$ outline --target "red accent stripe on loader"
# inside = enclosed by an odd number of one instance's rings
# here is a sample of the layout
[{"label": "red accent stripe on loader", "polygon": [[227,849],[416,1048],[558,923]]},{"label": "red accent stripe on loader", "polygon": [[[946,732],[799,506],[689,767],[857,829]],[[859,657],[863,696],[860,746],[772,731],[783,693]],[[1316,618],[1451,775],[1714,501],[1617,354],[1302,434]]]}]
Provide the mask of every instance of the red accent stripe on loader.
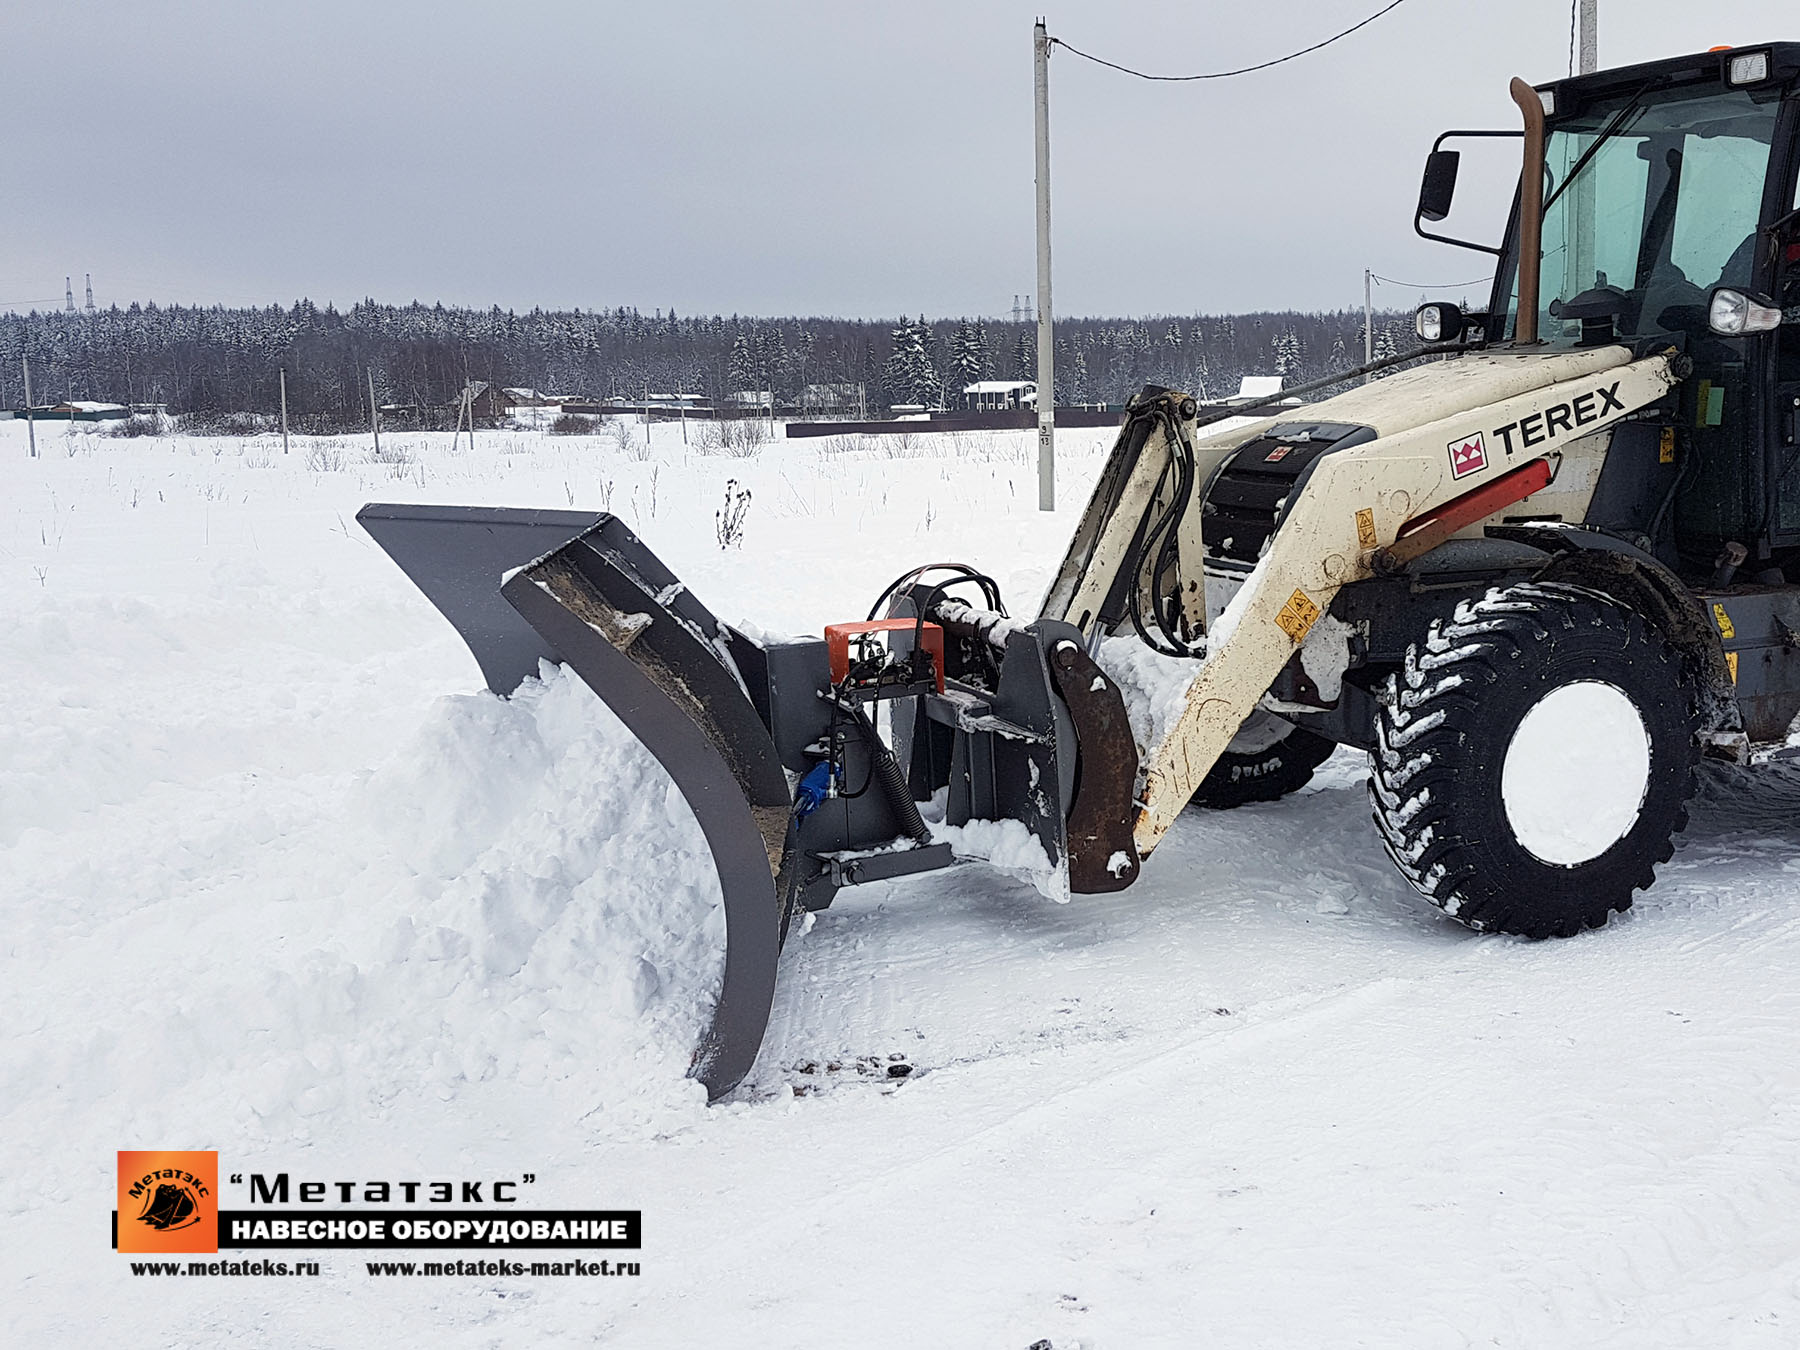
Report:
[{"label": "red accent stripe on loader", "polygon": [[1553,473],[1548,461],[1540,458],[1408,521],[1401,529],[1395,543],[1385,552],[1394,559],[1403,562],[1422,556],[1461,530],[1543,489],[1552,481]]}]

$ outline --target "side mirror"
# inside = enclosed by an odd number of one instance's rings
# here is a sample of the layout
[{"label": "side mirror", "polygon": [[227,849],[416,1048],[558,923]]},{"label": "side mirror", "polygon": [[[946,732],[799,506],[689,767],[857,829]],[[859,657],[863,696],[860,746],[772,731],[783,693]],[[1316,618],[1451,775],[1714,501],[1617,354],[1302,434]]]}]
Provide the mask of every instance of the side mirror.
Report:
[{"label": "side mirror", "polygon": [[1418,215],[1426,220],[1437,222],[1447,219],[1454,195],[1460,164],[1460,151],[1437,149],[1428,156],[1419,197]]},{"label": "side mirror", "polygon": [[1783,311],[1766,297],[1728,287],[1718,287],[1712,292],[1708,309],[1708,327],[1716,335],[1732,337],[1771,331],[1779,327],[1783,320]]},{"label": "side mirror", "polygon": [[1435,302],[1419,307],[1415,315],[1415,333],[1425,343],[1456,342],[1463,337],[1467,328],[1466,318],[1458,306],[1443,302]]}]

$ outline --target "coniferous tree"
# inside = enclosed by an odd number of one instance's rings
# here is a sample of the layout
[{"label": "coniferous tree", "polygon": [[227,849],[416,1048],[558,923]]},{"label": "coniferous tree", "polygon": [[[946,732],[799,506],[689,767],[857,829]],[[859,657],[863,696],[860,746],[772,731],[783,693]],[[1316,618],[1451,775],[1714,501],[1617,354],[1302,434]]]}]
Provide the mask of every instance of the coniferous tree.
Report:
[{"label": "coniferous tree", "polygon": [[757,389],[757,363],[749,336],[743,332],[734,337],[731,348],[727,377],[733,391],[753,391]]},{"label": "coniferous tree", "polygon": [[952,336],[948,379],[952,402],[962,403],[965,388],[983,378],[986,361],[984,342],[978,327],[965,320],[959,323]]},{"label": "coniferous tree", "polygon": [[1019,380],[1036,380],[1037,355],[1035,340],[1029,330],[1022,328],[1016,338],[1013,350],[1013,378]]}]

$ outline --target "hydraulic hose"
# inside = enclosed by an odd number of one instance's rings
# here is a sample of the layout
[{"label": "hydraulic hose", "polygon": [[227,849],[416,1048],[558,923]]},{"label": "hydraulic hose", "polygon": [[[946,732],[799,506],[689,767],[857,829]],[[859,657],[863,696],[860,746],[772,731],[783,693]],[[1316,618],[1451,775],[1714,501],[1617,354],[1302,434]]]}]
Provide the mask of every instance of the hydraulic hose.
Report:
[{"label": "hydraulic hose", "polygon": [[921,845],[931,844],[932,837],[913,799],[909,785],[892,752],[882,740],[864,710],[849,700],[841,700],[838,705],[857,725],[871,758],[871,772],[899,822],[902,832]]}]

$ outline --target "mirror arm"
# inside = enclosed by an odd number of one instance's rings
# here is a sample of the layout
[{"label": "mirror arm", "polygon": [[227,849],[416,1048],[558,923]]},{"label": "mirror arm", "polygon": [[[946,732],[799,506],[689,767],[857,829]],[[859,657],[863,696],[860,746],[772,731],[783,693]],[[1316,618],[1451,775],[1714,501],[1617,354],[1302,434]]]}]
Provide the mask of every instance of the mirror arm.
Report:
[{"label": "mirror arm", "polygon": [[[1423,226],[1423,215],[1416,211],[1414,223],[1415,233],[1421,238],[1491,255],[1497,258],[1504,257],[1504,248],[1477,243],[1427,231]],[[1521,138],[1524,133],[1518,130],[1451,130],[1439,135],[1433,145],[1431,153],[1435,154],[1443,145],[1446,140],[1459,137],[1478,138]]]}]

